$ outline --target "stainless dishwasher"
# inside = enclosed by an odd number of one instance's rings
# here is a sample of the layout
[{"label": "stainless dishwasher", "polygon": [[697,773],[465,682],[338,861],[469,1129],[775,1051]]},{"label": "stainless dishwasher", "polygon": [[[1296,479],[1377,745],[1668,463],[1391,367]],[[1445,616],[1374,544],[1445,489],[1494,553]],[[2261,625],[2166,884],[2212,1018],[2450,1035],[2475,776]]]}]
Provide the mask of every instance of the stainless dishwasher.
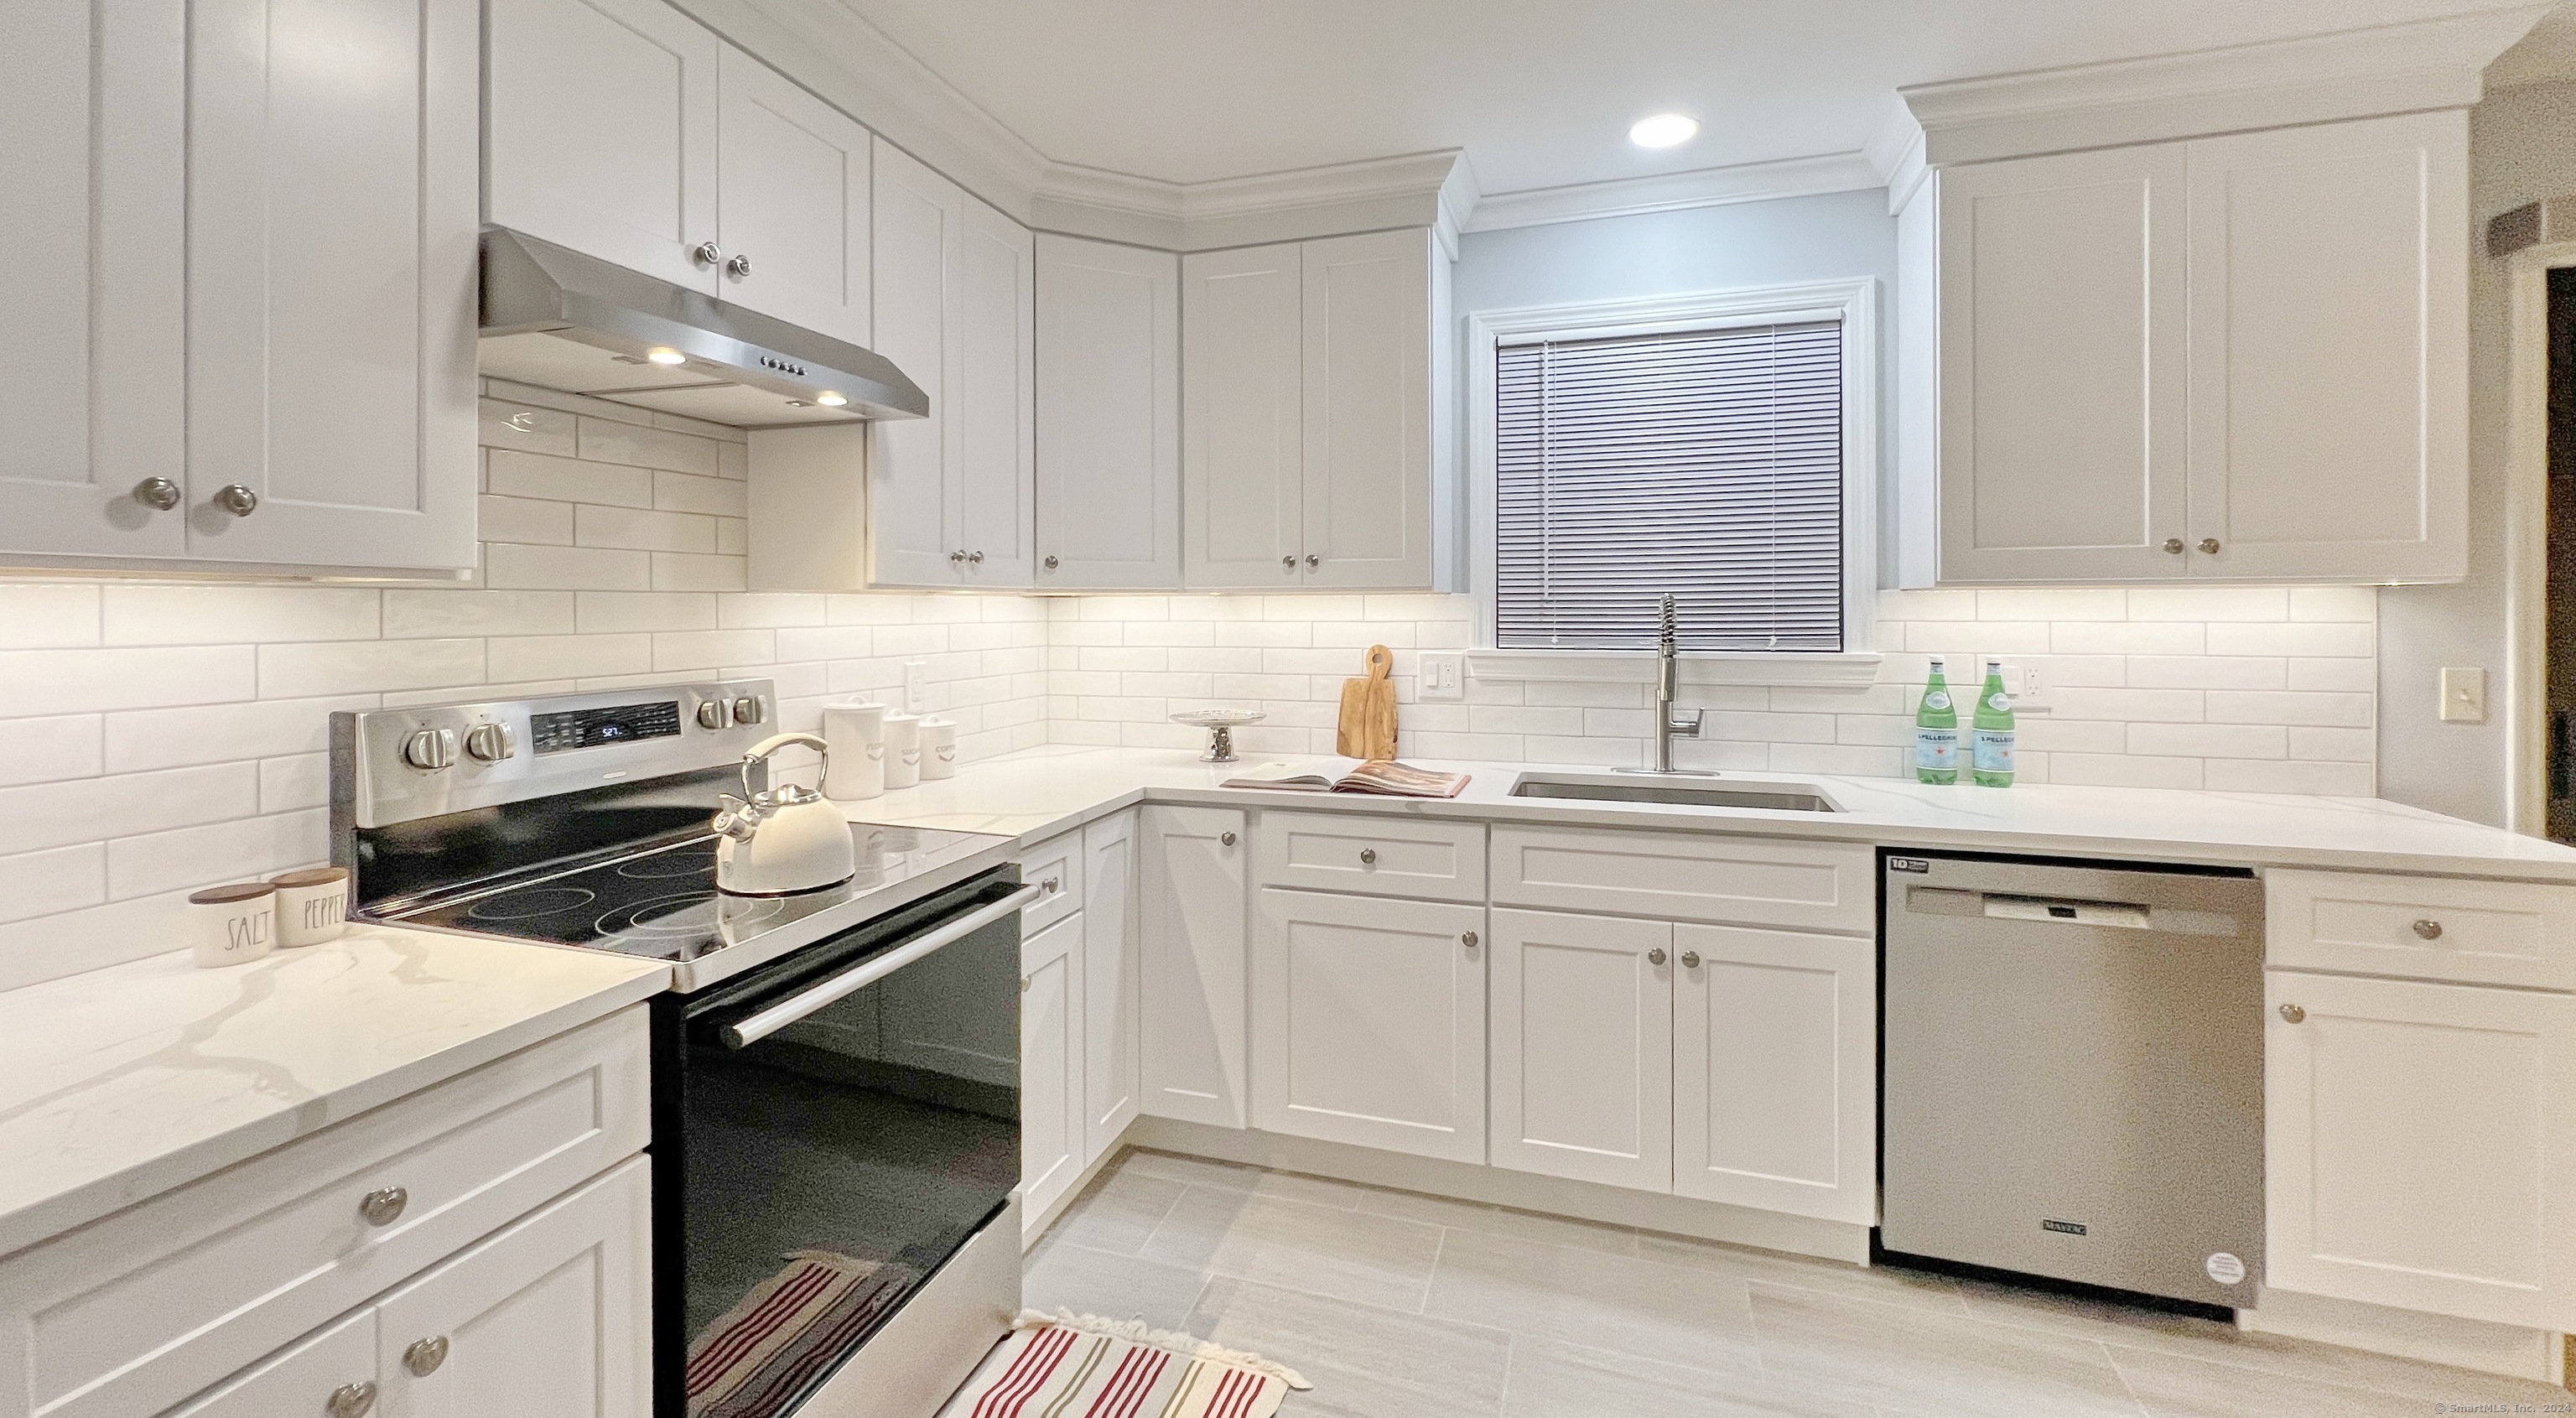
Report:
[{"label": "stainless dishwasher", "polygon": [[2251,874],[1890,851],[1883,870],[1882,1250],[2229,1308],[2252,1305],[2262,1247],[2262,891]]}]

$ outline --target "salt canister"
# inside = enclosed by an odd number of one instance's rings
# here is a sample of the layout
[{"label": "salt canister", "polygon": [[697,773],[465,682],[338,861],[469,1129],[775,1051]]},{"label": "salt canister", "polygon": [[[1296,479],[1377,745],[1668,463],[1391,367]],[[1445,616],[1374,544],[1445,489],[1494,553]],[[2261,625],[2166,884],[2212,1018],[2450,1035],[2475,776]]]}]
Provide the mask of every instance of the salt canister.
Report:
[{"label": "salt canister", "polygon": [[276,888],[276,943],[283,948],[307,947],[337,938],[346,929],[349,871],[340,867],[322,867],[291,872],[272,878],[269,884]]},{"label": "salt canister", "polygon": [[195,963],[201,968],[218,968],[250,963],[270,954],[275,938],[275,887],[266,882],[245,882],[199,890],[189,896],[189,932]]},{"label": "salt canister", "polygon": [[922,719],[919,726],[920,750],[920,777],[925,780],[954,778],[957,764],[957,725],[952,721],[934,716]]},{"label": "salt canister", "polygon": [[884,774],[886,789],[900,789],[916,786],[922,776],[921,717],[907,713],[893,712],[886,715]]},{"label": "salt canister", "polygon": [[840,802],[880,797],[887,785],[886,733],[887,705],[862,700],[825,705],[823,730],[827,748],[823,791],[826,797]]}]

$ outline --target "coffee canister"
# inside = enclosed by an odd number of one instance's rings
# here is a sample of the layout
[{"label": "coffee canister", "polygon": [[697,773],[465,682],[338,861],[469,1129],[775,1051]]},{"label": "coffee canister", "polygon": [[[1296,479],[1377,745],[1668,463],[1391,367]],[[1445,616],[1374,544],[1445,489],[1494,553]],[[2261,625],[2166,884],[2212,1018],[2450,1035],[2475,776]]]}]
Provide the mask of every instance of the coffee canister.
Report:
[{"label": "coffee canister", "polygon": [[322,867],[286,873],[271,879],[270,884],[276,888],[276,942],[282,948],[301,948],[338,938],[346,928],[350,872],[341,867]]},{"label": "coffee canister", "polygon": [[823,793],[829,799],[847,801],[880,797],[887,785],[886,756],[886,722],[889,706],[865,700],[826,705],[823,712],[823,733],[827,747]]},{"label": "coffee canister", "polygon": [[266,882],[247,882],[209,888],[192,893],[189,898],[190,946],[199,968],[219,968],[250,963],[270,954],[275,938],[275,887]]},{"label": "coffee canister", "polygon": [[920,748],[920,777],[925,780],[953,778],[956,772],[958,726],[952,721],[934,716],[923,719],[919,726]]},{"label": "coffee canister", "polygon": [[889,789],[909,788],[917,785],[922,775],[921,722],[920,716],[894,711],[885,716],[884,786]]}]

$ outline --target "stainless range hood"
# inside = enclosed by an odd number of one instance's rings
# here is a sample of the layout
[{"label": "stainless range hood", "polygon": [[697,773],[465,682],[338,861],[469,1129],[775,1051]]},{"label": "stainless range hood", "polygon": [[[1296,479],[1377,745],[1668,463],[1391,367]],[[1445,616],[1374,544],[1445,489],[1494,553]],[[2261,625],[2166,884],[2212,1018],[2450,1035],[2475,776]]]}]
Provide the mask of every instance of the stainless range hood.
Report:
[{"label": "stainless range hood", "polygon": [[485,375],[730,425],[754,428],[928,416],[928,397],[888,360],[868,350],[520,233],[493,226],[482,233],[479,369]]}]

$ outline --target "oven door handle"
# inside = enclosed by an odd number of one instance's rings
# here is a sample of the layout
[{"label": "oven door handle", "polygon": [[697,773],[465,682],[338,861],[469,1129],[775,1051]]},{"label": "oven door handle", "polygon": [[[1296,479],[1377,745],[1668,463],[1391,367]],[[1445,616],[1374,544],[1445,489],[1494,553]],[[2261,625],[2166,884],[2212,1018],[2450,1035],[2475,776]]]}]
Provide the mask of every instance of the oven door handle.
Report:
[{"label": "oven door handle", "polygon": [[950,922],[777,1003],[720,1028],[718,1035],[728,1047],[739,1050],[1021,910],[1044,895],[1038,886],[1023,886],[1007,897]]}]

